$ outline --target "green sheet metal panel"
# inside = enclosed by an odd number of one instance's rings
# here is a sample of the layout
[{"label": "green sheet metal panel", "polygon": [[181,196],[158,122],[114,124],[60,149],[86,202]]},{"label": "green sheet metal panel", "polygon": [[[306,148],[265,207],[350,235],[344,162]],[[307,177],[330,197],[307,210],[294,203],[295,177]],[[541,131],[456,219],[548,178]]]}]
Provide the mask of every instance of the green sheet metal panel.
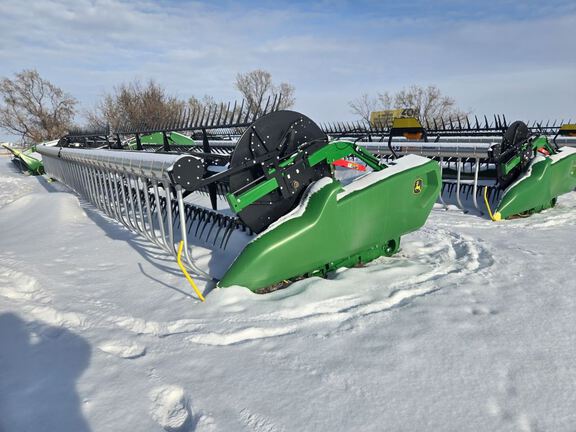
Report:
[{"label": "green sheet metal panel", "polygon": [[539,156],[532,161],[525,175],[507,188],[502,197],[494,215],[496,220],[505,219],[512,216],[528,212],[537,212],[552,207],[558,196],[576,189],[576,149],[569,147],[562,147],[558,153],[549,157]]},{"label": "green sheet metal panel", "polygon": [[410,155],[398,160],[397,165],[392,165],[381,171],[370,173],[344,187],[338,181],[326,178],[313,185],[299,207],[272,225],[249,244],[238,257],[219,283],[219,287],[238,285],[257,291],[283,281],[303,276],[320,275],[340,267],[364,263],[383,255],[390,255],[398,251],[400,236],[418,229],[424,224],[438,196],[441,182],[439,166],[436,162],[418,156]]}]

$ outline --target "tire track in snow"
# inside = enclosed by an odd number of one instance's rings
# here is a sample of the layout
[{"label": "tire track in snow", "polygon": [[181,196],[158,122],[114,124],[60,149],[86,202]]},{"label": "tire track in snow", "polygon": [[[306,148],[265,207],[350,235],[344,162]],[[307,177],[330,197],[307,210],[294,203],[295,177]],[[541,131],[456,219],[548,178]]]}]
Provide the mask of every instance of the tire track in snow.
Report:
[{"label": "tire track in snow", "polygon": [[[344,270],[331,280],[302,281],[310,286],[307,291],[321,290],[323,285],[339,285],[340,290],[333,292],[329,286],[328,296],[317,301],[296,300],[295,306],[287,307],[282,298],[278,301],[271,301],[265,296],[250,295],[239,298],[237,302],[250,302],[256,311],[264,305],[271,311],[250,316],[243,314],[219,315],[217,319],[212,318],[183,320],[161,323],[128,317],[108,319],[110,323],[136,333],[163,336],[189,333],[184,340],[195,344],[225,346],[266,338],[288,335],[310,327],[329,324],[338,326],[348,321],[401,307],[418,297],[429,294],[448,284],[454,284],[454,276],[460,277],[490,266],[493,262],[492,255],[475,240],[450,231],[427,228],[418,233],[424,241],[409,243],[399,257],[381,259],[365,268]],[[364,278],[366,272],[374,286],[369,292],[350,292],[350,285],[359,274]],[[388,272],[393,275],[385,290],[381,285],[381,279],[386,280]],[[414,270],[407,277],[402,277],[406,269]],[[285,294],[278,292],[280,298]]]},{"label": "tire track in snow", "polygon": [[[330,280],[310,279],[299,282],[286,290],[262,296],[246,292],[221,291],[217,298],[210,296],[198,318],[185,318],[172,321],[158,322],[132,316],[106,316],[59,310],[51,304],[50,298],[38,288],[38,282],[29,274],[17,271],[17,261],[0,261],[11,279],[28,277],[29,281],[18,285],[18,289],[9,291],[0,285],[0,295],[19,297],[34,316],[53,325],[60,325],[76,329],[99,328],[117,329],[135,334],[162,337],[185,334],[184,341],[195,344],[222,346],[293,334],[310,327],[332,325],[337,327],[348,321],[358,319],[404,306],[416,298],[426,295],[455,283],[457,278],[464,278],[466,274],[479,271],[493,264],[492,256],[478,241],[446,229],[426,227],[409,236],[398,256],[378,259],[363,268],[346,269],[336,272]],[[234,312],[238,303],[243,306],[239,312]],[[230,292],[231,298],[223,300]]]},{"label": "tire track in snow", "polygon": [[248,431],[255,432],[284,432],[285,429],[276,425],[271,419],[261,415],[252,412],[245,408],[240,411],[240,420],[245,426]]},{"label": "tire track in snow", "polygon": [[84,313],[67,310],[62,310],[54,306],[52,298],[43,287],[38,278],[33,275],[33,270],[23,263],[8,257],[0,256],[0,296],[17,303],[19,307],[35,318],[53,326],[60,326],[77,330],[84,330],[92,328],[118,329],[125,330],[135,334],[146,334],[161,337],[182,333],[188,333],[196,331],[203,327],[202,321],[194,319],[186,319],[164,322],[150,321],[130,316],[94,316]]},{"label": "tire track in snow", "polygon": [[[343,282],[349,284],[361,273],[369,273],[374,281],[364,278],[362,282],[376,282],[375,288],[370,291],[371,296],[362,296],[357,293],[336,297],[330,297],[315,303],[307,303],[298,308],[286,309],[279,308],[268,314],[259,315],[251,319],[251,322],[309,320],[318,322],[331,321],[338,321],[355,316],[362,316],[391,309],[402,305],[412,298],[421,296],[437,290],[439,283],[447,279],[452,283],[456,274],[459,279],[468,273],[476,272],[491,266],[494,262],[490,253],[472,238],[444,230],[425,228],[420,232],[429,242],[413,242],[398,257],[382,258],[362,269],[348,269],[338,274],[336,279],[318,283],[331,284],[335,282]],[[415,274],[404,277],[397,277],[406,272],[398,271],[398,268],[408,269],[412,266],[417,268]],[[392,273],[392,278],[385,288],[378,281],[387,280],[387,273]],[[386,294],[385,298],[379,298],[380,293]],[[439,239],[443,239],[438,243],[434,243]]]},{"label": "tire track in snow", "polygon": [[[361,269],[350,269],[339,272],[332,280],[302,281],[310,287],[309,291],[320,290],[326,285],[338,285],[347,288],[334,291],[331,287],[327,298],[309,302],[304,299],[288,305],[283,304],[282,298],[278,301],[261,300],[261,296],[256,296],[256,303],[270,305],[270,312],[240,318],[220,317],[216,323],[207,319],[205,329],[185,338],[188,342],[211,345],[228,345],[265,338],[292,334],[304,329],[320,325],[332,324],[338,327],[347,322],[401,307],[409,303],[414,299],[434,292],[444,287],[457,285],[458,280],[469,274],[486,269],[494,263],[492,256],[479,242],[471,238],[448,230],[425,228],[418,234],[424,241],[411,241],[399,257],[383,258]],[[350,293],[350,287],[360,274],[363,278],[363,283],[370,282],[374,286],[366,291]],[[382,282],[390,272],[394,276],[386,286],[382,287]],[[222,332],[225,323],[234,325],[232,331]],[[406,277],[398,277],[405,273],[400,269],[414,270]],[[282,297],[284,293],[278,292],[278,296]]]},{"label": "tire track in snow", "polygon": [[499,420],[503,428],[510,426],[516,426],[516,429],[521,432],[535,432],[541,430],[538,426],[537,420],[531,415],[529,410],[525,409],[518,397],[517,378],[517,373],[509,366],[500,371],[501,380],[499,392],[489,398],[486,404],[486,409],[489,415]]},{"label": "tire track in snow", "polygon": [[[19,173],[13,177],[11,176],[0,175],[0,184],[2,187],[0,190],[0,208],[4,207],[19,199],[21,197],[34,191],[34,185],[31,181],[23,181],[22,174]],[[32,179],[26,178],[26,180],[30,180]]]},{"label": "tire track in snow", "polygon": [[306,375],[305,379],[312,386],[319,386],[323,388],[328,388],[336,392],[344,392],[352,394],[358,398],[364,398],[368,397],[363,387],[357,384],[357,379],[348,373],[337,372],[334,370],[326,370],[316,363],[305,360],[306,356],[302,353],[290,352],[284,352],[280,350],[268,351],[264,350],[260,354],[263,358],[263,362],[268,365],[277,368],[291,371],[298,376]]},{"label": "tire track in snow", "polygon": [[51,298],[46,291],[42,289],[41,285],[38,279],[32,275],[32,274],[23,263],[13,259],[9,256],[4,255],[0,255],[0,296],[13,301],[21,303],[38,303],[42,305],[47,304],[51,302]]}]

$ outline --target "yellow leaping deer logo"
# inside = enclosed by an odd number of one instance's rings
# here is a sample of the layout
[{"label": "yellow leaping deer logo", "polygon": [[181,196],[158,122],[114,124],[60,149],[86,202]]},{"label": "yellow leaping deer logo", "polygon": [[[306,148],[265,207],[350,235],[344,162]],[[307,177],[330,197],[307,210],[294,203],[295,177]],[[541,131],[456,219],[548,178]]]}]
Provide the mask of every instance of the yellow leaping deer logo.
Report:
[{"label": "yellow leaping deer logo", "polygon": [[413,192],[416,194],[418,194],[422,192],[423,187],[423,183],[422,179],[417,179],[414,184]]}]

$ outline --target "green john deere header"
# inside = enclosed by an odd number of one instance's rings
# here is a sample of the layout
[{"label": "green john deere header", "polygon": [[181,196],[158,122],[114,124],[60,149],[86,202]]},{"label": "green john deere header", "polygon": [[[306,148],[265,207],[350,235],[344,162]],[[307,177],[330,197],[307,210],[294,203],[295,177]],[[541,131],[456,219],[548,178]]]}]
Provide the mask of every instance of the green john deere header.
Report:
[{"label": "green john deere header", "polygon": [[1,145],[13,154],[13,161],[22,169],[28,172],[32,175],[40,175],[44,173],[44,169],[42,161],[30,155],[36,150],[33,148],[23,151],[16,150],[5,144]]}]

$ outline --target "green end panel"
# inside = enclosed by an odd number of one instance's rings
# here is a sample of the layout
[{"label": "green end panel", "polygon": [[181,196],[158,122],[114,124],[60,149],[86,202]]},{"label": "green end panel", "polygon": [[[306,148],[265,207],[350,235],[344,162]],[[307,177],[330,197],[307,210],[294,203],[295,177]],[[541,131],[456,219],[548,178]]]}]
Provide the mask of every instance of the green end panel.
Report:
[{"label": "green end panel", "polygon": [[29,172],[30,174],[35,175],[40,175],[44,173],[44,169],[42,161],[33,157],[29,155],[24,152],[19,151],[8,146],[3,144],[2,146],[11,152],[15,158],[19,159]]},{"label": "green end panel", "polygon": [[441,182],[439,165],[429,159],[413,155],[409,155],[398,160],[397,164],[377,172],[372,172],[344,187],[338,181],[326,178],[312,185],[312,190],[320,188],[303,199],[300,206],[284,218],[271,226],[244,249],[218,284],[219,288],[237,285],[257,291],[281,282],[303,276],[324,275],[329,271],[342,267],[349,267],[370,261],[380,256],[393,254],[399,249],[400,236],[418,229],[424,224],[439,194]]},{"label": "green end panel", "polygon": [[[176,132],[168,132],[167,135],[170,144],[174,145],[185,146],[194,146],[196,145],[195,141],[191,138],[183,134]],[[144,145],[148,144],[153,145],[163,145],[163,132],[156,132],[149,134],[141,135],[140,139],[142,144]],[[130,142],[129,146],[133,146],[135,149],[136,143],[135,138]]]},{"label": "green end panel", "polygon": [[177,132],[171,132],[170,131],[169,136],[171,140],[175,145],[186,146],[194,146],[197,144],[196,143],[192,138]]},{"label": "green end panel", "polygon": [[498,212],[500,218],[505,219],[518,214],[529,212],[537,212],[552,207],[558,196],[576,189],[576,149],[568,147],[562,147],[558,153],[549,157],[539,157],[532,162],[527,173],[505,191],[496,211],[495,216]]},{"label": "green end panel", "polygon": [[25,165],[28,171],[33,175],[40,175],[44,173],[44,169],[42,161],[30,156],[20,153],[19,158]]}]

